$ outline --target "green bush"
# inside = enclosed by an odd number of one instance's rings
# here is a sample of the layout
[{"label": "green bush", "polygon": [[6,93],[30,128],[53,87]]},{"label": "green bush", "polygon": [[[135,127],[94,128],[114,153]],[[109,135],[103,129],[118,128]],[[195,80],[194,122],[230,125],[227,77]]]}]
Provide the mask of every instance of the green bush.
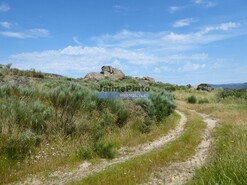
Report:
[{"label": "green bush", "polygon": [[9,138],[4,149],[6,154],[8,158],[15,159],[21,159],[25,157],[26,155],[31,153],[34,149],[34,148],[40,144],[42,137],[40,136],[35,135],[31,130],[28,130],[24,132],[17,135],[13,136]]},{"label": "green bush", "polygon": [[102,119],[101,124],[103,126],[110,126],[114,125],[114,118],[112,112],[111,114],[107,108],[106,111],[105,109],[102,115]]},{"label": "green bush", "polygon": [[202,98],[204,99],[201,99],[197,102],[200,104],[204,104],[209,103],[209,100],[206,98]]},{"label": "green bush", "polygon": [[32,106],[31,121],[31,128],[37,133],[45,133],[46,129],[47,130],[49,119],[52,118],[52,113],[53,113],[52,109],[49,108],[45,106],[39,101],[35,101]]},{"label": "green bush", "polygon": [[154,118],[155,116],[155,111],[153,103],[150,99],[139,99],[135,100],[136,104],[142,107],[144,110],[149,116],[149,117]]},{"label": "green bush", "polygon": [[189,98],[188,96],[187,102],[191,104],[195,104],[197,102],[197,98],[193,95],[192,94]]},{"label": "green bush", "polygon": [[100,141],[98,140],[102,139],[105,134],[105,131],[103,126],[101,125],[97,126],[96,126],[95,130],[94,128],[95,131],[92,133],[94,133],[93,137],[95,142]]},{"label": "green bush", "polygon": [[225,99],[226,98],[232,97],[237,98],[241,98],[247,100],[247,90],[245,89],[224,89],[224,90],[218,93],[218,97],[221,98]]},{"label": "green bush", "polygon": [[150,95],[149,99],[138,99],[136,100],[136,104],[139,105],[146,111],[150,118],[153,118],[157,120],[157,121],[161,121],[164,118],[168,116],[175,110],[176,106],[175,100],[174,96],[167,92],[168,91],[164,91],[162,92],[154,92],[150,93]]},{"label": "green bush", "polygon": [[87,146],[84,146],[80,148],[77,150],[77,157],[81,160],[85,160],[93,158],[94,153],[91,147]]},{"label": "green bush", "polygon": [[120,109],[117,114],[118,117],[116,122],[119,127],[123,127],[127,120],[129,115],[129,111],[126,109]]},{"label": "green bush", "polygon": [[147,118],[143,121],[145,122],[142,122],[139,126],[139,128],[140,132],[144,134],[145,133],[150,133],[151,131],[151,125],[152,123],[150,119],[148,118]]},{"label": "green bush", "polygon": [[54,88],[50,90],[49,86],[52,85],[53,87],[53,83],[48,86],[43,88],[45,89],[42,93],[43,96],[47,97],[49,101],[53,107],[55,111],[55,121],[59,127],[63,129],[65,133],[70,134],[74,130],[75,116],[80,110],[90,110],[93,105],[91,101],[93,95],[90,90],[77,84],[69,83],[64,82],[63,84],[55,86]]},{"label": "green bush", "polygon": [[96,106],[99,111],[101,111],[105,109],[106,108],[107,108],[113,113],[118,113],[119,110],[123,108],[123,100],[119,99],[104,99],[96,98]]},{"label": "green bush", "polygon": [[153,103],[155,111],[155,116],[158,121],[160,121],[164,118],[168,116],[175,110],[176,106],[174,99],[174,96],[167,92],[168,91],[164,91],[161,93],[152,93],[150,97],[150,98]]},{"label": "green bush", "polygon": [[34,77],[39,78],[43,78],[45,77],[43,73],[42,72],[38,72],[34,70],[36,69],[27,70],[25,71],[14,68],[10,70],[12,71],[11,72],[15,75],[21,76]]},{"label": "green bush", "polygon": [[95,145],[95,150],[98,155],[103,158],[112,159],[116,156],[117,152],[117,148],[114,144],[110,142],[98,141]]}]

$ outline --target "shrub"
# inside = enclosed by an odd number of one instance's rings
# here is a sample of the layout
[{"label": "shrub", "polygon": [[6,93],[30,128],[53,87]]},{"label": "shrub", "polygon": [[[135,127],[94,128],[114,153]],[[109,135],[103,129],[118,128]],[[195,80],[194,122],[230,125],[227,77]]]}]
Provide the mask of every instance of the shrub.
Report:
[{"label": "shrub", "polygon": [[32,110],[30,109],[30,105],[28,105],[25,101],[21,101],[13,100],[11,101],[10,102],[10,109],[12,113],[12,117],[11,118],[14,124],[18,125],[18,126],[21,130],[24,129],[28,129],[26,128],[30,127],[31,119],[32,113],[31,115]]},{"label": "shrub", "polygon": [[117,122],[116,122],[119,127],[123,127],[127,120],[129,115],[129,113],[127,109],[120,109],[117,114],[118,118],[117,117]]},{"label": "shrub", "polygon": [[196,97],[194,95],[190,95],[192,96],[188,97],[187,102],[193,104],[195,104],[197,101]]},{"label": "shrub", "polygon": [[118,113],[119,110],[123,108],[123,100],[119,99],[104,99],[96,98],[96,105],[98,106],[96,106],[99,111],[101,111],[105,109],[106,108],[107,108],[113,113]]},{"label": "shrub", "polygon": [[92,158],[94,154],[92,148],[89,146],[84,146],[80,148],[77,150],[77,157],[81,160],[85,160],[90,159]]},{"label": "shrub", "polygon": [[5,148],[5,152],[9,158],[14,159],[20,159],[25,157],[28,153],[30,154],[34,149],[34,148],[40,144],[42,137],[40,136],[35,135],[31,130],[28,130],[15,136],[10,137],[7,142]]},{"label": "shrub", "polygon": [[168,91],[164,91],[162,92],[152,92],[150,95],[149,99],[140,99],[136,100],[136,104],[139,105],[146,111],[150,118],[154,118],[158,121],[160,121],[164,118],[168,116],[173,112],[176,107],[175,100],[174,96],[167,92]]},{"label": "shrub", "polygon": [[143,123],[139,126],[139,128],[140,132],[144,134],[145,133],[150,133],[151,129],[150,127]]},{"label": "shrub", "polygon": [[147,117],[144,121],[144,122],[141,123],[139,127],[140,132],[144,134],[145,133],[150,133],[151,129],[151,125],[152,123],[150,119],[148,118]]},{"label": "shrub", "polygon": [[24,71],[14,68],[15,69],[11,69],[11,72],[15,75],[21,76],[34,77],[39,78],[43,78],[45,77],[43,73],[35,71],[35,69],[28,70]]},{"label": "shrub", "polygon": [[210,101],[206,98],[202,98],[204,99],[201,99],[197,102],[200,104],[210,103],[208,102]]},{"label": "shrub", "polygon": [[173,95],[172,95],[166,91],[161,92],[163,93],[152,93],[150,97],[150,98],[153,103],[155,112],[155,116],[158,121],[160,121],[164,118],[168,116],[173,112],[176,107],[176,106]]},{"label": "shrub", "polygon": [[149,117],[153,118],[155,116],[155,112],[153,102],[149,99],[138,99],[135,101],[137,105],[141,106],[144,110],[149,116]]},{"label": "shrub", "polygon": [[94,137],[94,141],[96,142],[101,139],[102,139],[105,133],[104,127],[100,125],[101,126],[96,126],[94,133],[93,131],[94,135],[93,134]]},{"label": "shrub", "polygon": [[[75,124],[75,116],[81,109],[85,110],[89,110],[94,105],[91,100],[92,100],[93,95],[90,90],[77,84],[69,83],[64,82],[62,85],[54,84],[56,85],[50,84],[46,87],[43,87],[47,90],[42,92],[42,96],[48,97],[49,103],[50,101],[53,107],[54,107],[55,113],[55,121],[59,127],[63,129],[65,134],[72,134],[73,131],[75,127],[74,122]],[[49,86],[55,86],[51,91],[49,87]]]},{"label": "shrub", "polygon": [[98,155],[103,158],[112,159],[116,156],[117,152],[116,147],[113,143],[109,142],[99,141],[95,144],[95,150]]},{"label": "shrub", "polygon": [[224,89],[224,90],[218,93],[218,97],[221,98],[225,99],[226,98],[231,97],[238,98],[242,98],[246,100],[247,100],[247,90],[245,89]]},{"label": "shrub", "polygon": [[103,126],[110,126],[114,124],[114,119],[113,114],[110,113],[108,109],[104,110],[104,111],[102,115],[102,119],[101,124]]},{"label": "shrub", "polygon": [[35,101],[32,106],[31,121],[31,127],[35,132],[40,133],[44,133],[47,129],[48,125],[47,124],[49,120],[52,116],[52,109],[48,108],[45,106],[39,101]]}]

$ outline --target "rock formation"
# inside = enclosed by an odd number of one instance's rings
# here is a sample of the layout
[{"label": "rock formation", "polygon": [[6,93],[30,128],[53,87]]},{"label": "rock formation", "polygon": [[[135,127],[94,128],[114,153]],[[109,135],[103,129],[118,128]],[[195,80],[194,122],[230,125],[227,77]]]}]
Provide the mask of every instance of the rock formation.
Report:
[{"label": "rock formation", "polygon": [[100,73],[92,72],[87,74],[84,79],[87,80],[94,80],[98,81],[102,80],[106,78],[112,80],[120,80],[124,78],[125,76],[125,74],[120,70],[116,68],[114,68],[111,66],[103,66]]},{"label": "rock formation", "polygon": [[201,84],[197,86],[197,90],[206,91],[210,92],[210,90],[211,92],[214,88],[207,84]]},{"label": "rock formation", "polygon": [[146,76],[148,77],[143,77],[142,79],[149,82],[155,82],[154,78],[150,77]]}]

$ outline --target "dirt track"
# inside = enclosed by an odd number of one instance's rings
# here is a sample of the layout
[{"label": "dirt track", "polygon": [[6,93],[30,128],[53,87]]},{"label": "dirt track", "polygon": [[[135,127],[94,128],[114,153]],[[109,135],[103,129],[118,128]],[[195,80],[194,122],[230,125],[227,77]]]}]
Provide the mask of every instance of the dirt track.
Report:
[{"label": "dirt track", "polygon": [[[141,155],[163,146],[172,141],[178,138],[183,132],[187,119],[184,114],[179,111],[175,111],[181,116],[181,118],[175,129],[171,130],[167,135],[156,140],[152,142],[143,144],[136,147],[124,147],[119,150],[119,157],[116,158],[110,161],[104,160],[102,159],[100,163],[96,165],[93,165],[88,162],[84,162],[72,171],[65,172],[63,171],[57,171],[50,174],[48,178],[44,178],[38,175],[33,176],[28,178],[23,182],[19,182],[14,184],[45,184],[49,185],[54,184],[66,184],[69,182],[85,178],[90,175],[104,170],[108,167],[117,164],[122,163],[130,159]],[[162,169],[161,173],[162,179],[158,179],[151,175],[150,181],[146,184],[180,184],[188,178],[193,176],[193,170],[203,164],[207,157],[210,146],[212,140],[210,136],[210,132],[215,126],[216,121],[203,114],[199,114],[203,117],[205,123],[207,124],[207,128],[204,134],[203,139],[197,148],[196,154],[192,158],[187,161],[179,163],[174,163],[167,168]],[[166,183],[163,182],[165,178]]]},{"label": "dirt track", "polygon": [[159,177],[163,177],[161,178],[157,178],[157,175],[152,174],[149,182],[144,184],[147,185],[155,185],[159,184],[174,185],[179,185],[183,184],[191,178],[193,177],[196,168],[200,168],[205,162],[210,153],[210,151],[211,145],[213,140],[211,136],[211,132],[216,125],[216,120],[212,118],[205,114],[198,113],[193,110],[189,110],[203,117],[203,121],[206,123],[207,127],[204,133],[203,138],[199,145],[197,146],[196,150],[196,154],[187,160],[183,162],[174,163],[167,167],[160,170],[159,173]]}]

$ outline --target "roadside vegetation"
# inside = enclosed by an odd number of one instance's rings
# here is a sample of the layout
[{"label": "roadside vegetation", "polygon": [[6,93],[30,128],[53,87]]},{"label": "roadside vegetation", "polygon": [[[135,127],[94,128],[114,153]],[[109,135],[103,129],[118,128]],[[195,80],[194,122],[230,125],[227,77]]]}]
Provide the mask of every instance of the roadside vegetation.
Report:
[{"label": "roadside vegetation", "polygon": [[188,121],[185,127],[184,133],[177,139],[166,146],[159,149],[137,157],[121,164],[116,165],[109,168],[99,173],[90,176],[80,181],[71,183],[72,184],[77,184],[90,185],[88,184],[96,185],[105,184],[109,185],[120,184],[126,185],[133,184],[138,184],[142,183],[147,182],[152,172],[157,171],[165,166],[167,166],[172,162],[181,161],[186,159],[194,154],[196,147],[199,143],[201,139],[202,134],[205,128],[205,125],[200,117],[194,114],[188,113]]},{"label": "roadside vegetation", "polygon": [[[246,89],[235,90],[229,89],[216,89],[210,92],[196,89],[190,85],[184,86],[176,86],[159,82],[143,81],[137,78],[126,77],[122,80],[111,81],[107,79],[100,81],[86,81],[79,79],[68,78],[52,74],[46,74],[32,70],[24,71],[8,67],[0,69],[0,185],[24,179],[31,174],[37,174],[41,172],[45,175],[60,168],[72,168],[83,161],[88,159],[93,164],[98,162],[102,158],[110,160],[118,156],[118,150],[123,146],[129,146],[134,147],[151,141],[167,134],[169,130],[174,128],[180,117],[174,111],[177,106],[186,113],[189,119],[184,132],[180,137],[162,148],[134,158],[126,162],[108,168],[104,171],[93,175],[74,183],[79,184],[121,184],[135,184],[148,181],[149,175],[172,162],[186,160],[194,154],[197,146],[201,139],[201,135],[205,127],[200,117],[185,111],[191,109],[210,115],[218,120],[217,125],[213,132],[214,144],[207,162],[201,169],[197,169],[194,177],[186,184],[237,184],[247,184],[247,162],[246,158],[247,146],[247,93]],[[148,86],[151,90],[149,99],[99,99],[96,95],[100,86],[128,86],[126,85]]]},{"label": "roadside vegetation", "polygon": [[214,147],[211,152],[212,153],[206,165],[200,169],[197,169],[196,173],[193,179],[186,184],[198,185],[211,184],[211,185],[218,184],[235,184],[233,185],[247,184],[247,177],[246,173],[247,169],[247,162],[246,158],[247,146],[247,107],[247,93],[246,89],[235,90],[231,89],[227,89],[215,90],[211,92],[189,92],[197,95],[197,97],[210,99],[210,102],[205,104],[189,104],[184,101],[188,95],[186,92],[176,92],[179,99],[179,106],[181,106],[189,109],[193,109],[204,113],[209,114],[219,120],[218,125],[213,134],[215,140]]},{"label": "roadside vegetation", "polygon": [[[134,146],[159,137],[167,133],[169,129],[173,128],[178,120],[178,116],[172,113],[176,107],[175,101],[173,96],[162,88],[154,87],[149,99],[141,100],[113,99],[100,99],[95,96],[100,85],[115,85],[121,86],[138,83],[139,82],[131,78],[116,82],[105,80],[99,83],[65,78],[54,78],[33,70],[25,71],[7,68],[1,71],[2,75],[0,81],[0,175],[1,183],[11,182],[22,178],[29,174],[45,171],[51,171],[57,169],[57,167],[66,165],[70,166],[84,160],[96,160],[100,158],[112,159],[117,156],[117,150],[122,146]],[[148,86],[153,87],[149,84],[145,84]]]}]

